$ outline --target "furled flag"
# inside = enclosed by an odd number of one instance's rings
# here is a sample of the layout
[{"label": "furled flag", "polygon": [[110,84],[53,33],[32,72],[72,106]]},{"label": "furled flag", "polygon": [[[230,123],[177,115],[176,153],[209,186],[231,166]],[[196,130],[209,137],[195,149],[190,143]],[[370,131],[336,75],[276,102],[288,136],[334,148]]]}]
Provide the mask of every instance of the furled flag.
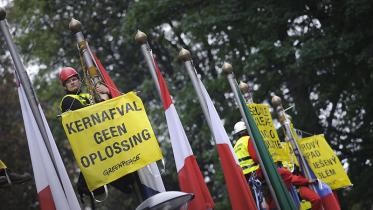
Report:
[{"label": "furled flag", "polygon": [[[38,103],[38,108],[43,120],[44,126],[46,130],[48,138],[46,140],[49,144],[52,150],[48,152],[47,148],[30,106],[25,94],[24,90],[21,84],[19,82],[18,91],[21,107],[31,158],[34,176],[40,204],[40,209],[45,210],[51,210],[55,209],[60,210],[74,210],[81,209],[72,186],[58,150],[40,105]],[[54,160],[55,164],[51,161]]]},{"label": "furled flag", "polygon": [[112,80],[104,67],[101,62],[97,57],[96,54],[93,53],[93,55],[94,59],[103,78],[105,84],[108,88],[110,92],[110,94],[113,98],[121,95],[121,93],[118,89],[114,82]]},{"label": "furled flag", "polygon": [[[163,182],[162,178],[157,165],[155,164],[157,163],[152,163],[147,166],[143,168],[138,170],[138,174],[141,182],[143,193],[145,198],[151,197],[151,196],[161,192],[166,192]],[[94,58],[100,72],[103,78],[106,85],[109,89],[110,93],[112,97],[116,97],[121,95],[121,93],[118,89],[115,84],[112,80],[102,64],[95,54],[92,54]]]},{"label": "furled flag", "polygon": [[194,210],[199,210],[214,209],[214,203],[204,180],[201,172],[191,148],[177,112],[174,106],[165,81],[159,69],[158,64],[154,61],[159,84],[168,127],[175,161],[179,179],[179,183],[181,191],[195,194],[194,198],[189,205],[189,209]]},{"label": "furled flag", "polygon": [[210,120],[212,129],[212,133],[216,142],[217,147],[220,160],[224,175],[224,176],[228,191],[232,209],[237,210],[246,210],[257,209],[253,198],[246,180],[234,152],[228,136],[217,112],[210,97],[207,92],[201,80],[197,79],[202,90],[203,97],[207,105],[209,113]]}]

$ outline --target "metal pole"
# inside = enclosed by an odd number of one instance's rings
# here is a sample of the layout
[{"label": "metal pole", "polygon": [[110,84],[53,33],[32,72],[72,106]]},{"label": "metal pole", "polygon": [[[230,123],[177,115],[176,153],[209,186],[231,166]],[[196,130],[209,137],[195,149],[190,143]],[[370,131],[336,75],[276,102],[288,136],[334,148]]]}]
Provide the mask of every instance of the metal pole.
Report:
[{"label": "metal pole", "polygon": [[213,130],[213,127],[212,127],[210,115],[208,109],[207,103],[202,95],[203,95],[202,90],[199,83],[196,72],[193,65],[191,56],[189,51],[183,48],[180,52],[179,54],[180,60],[181,58],[185,65],[185,66],[190,77],[193,85],[195,89],[200,103],[204,114],[207,119],[207,123],[210,129]]},{"label": "metal pole", "polygon": [[[85,39],[83,34],[81,31],[81,23],[77,20],[73,18],[72,18],[69,24],[69,28],[71,31],[75,36],[78,43],[78,46],[79,52],[83,57],[84,62],[94,87],[99,84],[102,80],[101,76],[98,71],[89,51],[89,48],[88,43]],[[106,100],[110,98],[108,94],[105,94],[97,93],[102,100]]]},{"label": "metal pole", "polygon": [[136,42],[137,42],[140,44],[142,52],[146,61],[149,70],[152,76],[152,78],[155,83],[160,99],[163,100],[159,82],[160,82],[158,78],[157,73],[156,67],[155,58],[153,57],[152,50],[149,45],[147,41],[147,37],[146,34],[141,31],[138,30],[138,31],[135,37]]},{"label": "metal pole", "polygon": [[[15,66],[15,70],[19,78],[21,84],[24,88],[25,93],[29,104],[42,137],[52,161],[54,167],[57,173],[58,179],[63,187],[61,180],[58,170],[56,162],[54,157],[47,133],[39,108],[39,103],[34,90],[31,82],[26,71],[19,55],[16,49],[16,47],[12,40],[8,27],[6,19],[5,20],[6,14],[4,8],[0,8],[0,27],[4,37],[9,49],[11,56]],[[63,188],[64,192],[66,190]]]},{"label": "metal pole", "polygon": [[76,20],[77,19],[72,18],[69,24],[69,28],[76,38],[79,46],[79,50],[83,51],[81,53],[83,56],[83,58],[88,69],[89,68],[93,66],[94,66],[92,59],[89,53],[86,45],[84,36],[82,32],[81,31],[81,25],[80,21]]},{"label": "metal pole", "polygon": [[[147,35],[139,30],[137,31],[135,38],[136,42],[137,42],[140,44],[142,53],[143,54],[149,69],[152,76],[152,78],[155,83],[157,91],[158,94],[162,101],[162,97],[159,84],[158,79],[155,68],[155,63],[154,63],[152,51],[147,41]],[[160,190],[161,192],[165,192],[166,191],[162,181],[162,186]],[[154,169],[159,170],[157,165],[155,164],[157,163],[152,163],[154,167]],[[141,168],[138,172],[139,174],[143,173],[142,169]]]},{"label": "metal pole", "polygon": [[153,55],[152,50],[149,45],[147,39],[147,35],[141,31],[139,29],[135,37],[136,42],[137,42],[140,44],[142,53],[143,54],[148,67],[152,76],[153,81],[155,82],[156,88],[160,98],[162,99],[161,91],[160,88],[156,71]]},{"label": "metal pole", "polygon": [[[232,67],[230,64],[224,63],[223,68],[223,70],[227,75],[228,80],[235,97],[239,110],[247,128],[250,137],[253,138],[253,135],[247,118],[246,117],[244,110],[240,101],[239,94],[239,90],[235,87],[237,87],[237,83],[234,76]],[[277,207],[280,209],[280,206],[277,197],[270,180],[268,175],[265,169],[264,164],[257,146],[255,141],[252,141],[254,146],[255,151],[257,155],[258,161],[259,159],[259,164],[263,172],[265,179],[265,180],[269,187],[270,192],[272,196],[275,201]]]},{"label": "metal pole", "polygon": [[[276,96],[272,96],[272,103],[276,109],[279,115],[279,120],[282,125],[285,129],[286,135],[287,135],[292,146],[295,151],[294,152],[298,157],[299,161],[303,166],[303,171],[306,178],[311,179],[312,179],[311,174],[307,166],[307,163],[301,151],[298,143],[296,140],[296,138],[291,131],[290,121],[286,115],[282,105],[282,101],[280,97]],[[312,189],[316,191],[317,193],[315,186],[311,184]]]},{"label": "metal pole", "polygon": [[[149,69],[152,76],[152,78],[156,85],[157,92],[161,100],[162,100],[162,97],[159,84],[158,79],[155,68],[155,63],[154,63],[152,51],[147,41],[147,35],[139,30],[138,31],[135,37],[136,42],[137,42],[141,45],[141,49],[142,53],[144,56]],[[164,192],[166,191],[162,181],[162,189],[159,191]],[[159,170],[157,165],[155,164],[157,163],[151,163],[154,165],[154,169]],[[137,172],[139,173],[143,173],[142,169],[141,169]]]},{"label": "metal pole", "polygon": [[[136,42],[140,43],[142,54],[143,54],[149,69],[152,76],[152,78],[155,83],[157,91],[161,100],[162,100],[162,95],[156,70],[155,61],[153,56],[152,51],[147,41],[147,35],[141,31],[139,29],[135,37]],[[175,198],[170,197],[165,200],[160,204],[155,206],[151,206],[163,199],[159,199],[162,195],[162,197],[166,195],[167,194],[171,194],[170,190],[169,192],[166,192],[160,193],[150,198],[145,201],[138,207],[135,209],[141,209],[145,206],[147,206],[146,209],[150,209],[157,208],[161,205],[165,205],[164,209],[165,208],[175,209],[172,206],[176,204],[171,200]],[[180,192],[175,191],[171,193],[178,193],[178,195],[181,193],[187,195],[187,194]],[[186,201],[182,201],[182,203],[189,202],[189,199]],[[177,202],[176,206],[180,206],[179,202],[178,204]],[[191,199],[194,197],[189,198]]]}]

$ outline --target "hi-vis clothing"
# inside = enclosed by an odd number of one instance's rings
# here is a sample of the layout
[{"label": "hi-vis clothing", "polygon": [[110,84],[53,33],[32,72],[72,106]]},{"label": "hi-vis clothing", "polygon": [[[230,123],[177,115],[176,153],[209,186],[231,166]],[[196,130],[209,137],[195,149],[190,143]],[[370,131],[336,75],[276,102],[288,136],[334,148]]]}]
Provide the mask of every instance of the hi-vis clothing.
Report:
[{"label": "hi-vis clothing", "polygon": [[[70,97],[76,100],[84,107],[88,105],[89,105],[90,101],[92,98],[92,96],[90,94],[86,93],[81,93],[77,94],[66,94],[62,99],[60,103],[60,108],[61,112],[62,112],[66,111],[66,107],[64,108],[63,104],[64,100]],[[71,110],[76,110],[74,109],[73,109]]]},{"label": "hi-vis clothing", "polygon": [[241,169],[242,167],[243,172],[245,175],[257,170],[259,167],[259,165],[258,164],[254,162],[249,153],[248,148],[249,140],[249,136],[242,136],[237,142],[234,147],[234,152],[235,152],[239,162]]}]

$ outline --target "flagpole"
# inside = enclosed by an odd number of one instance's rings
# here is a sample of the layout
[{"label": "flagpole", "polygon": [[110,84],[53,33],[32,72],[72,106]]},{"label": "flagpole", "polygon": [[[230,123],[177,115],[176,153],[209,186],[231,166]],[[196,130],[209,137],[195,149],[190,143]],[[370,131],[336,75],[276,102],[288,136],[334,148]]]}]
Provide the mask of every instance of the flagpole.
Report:
[{"label": "flagpole", "polygon": [[155,82],[156,88],[160,98],[162,99],[161,91],[160,88],[156,71],[153,54],[149,44],[147,40],[147,35],[143,32],[139,30],[138,30],[135,36],[135,38],[136,42],[140,44],[142,53],[144,57],[151,74],[153,81]]},{"label": "flagpole", "polygon": [[[143,54],[147,64],[149,70],[152,76],[152,78],[156,86],[157,91],[162,102],[164,100],[162,96],[161,88],[160,86],[160,82],[161,82],[157,75],[157,69],[159,70],[156,66],[156,62],[149,44],[147,40],[147,35],[143,32],[139,30],[138,31],[135,36],[135,40],[139,45],[140,43],[142,54]],[[201,195],[195,194],[193,195],[195,196],[199,196]],[[189,191],[189,194],[193,194],[195,192],[191,193]],[[172,144],[172,147],[176,146]],[[177,191],[176,191],[174,192],[179,192]],[[171,137],[171,132],[170,135]]]},{"label": "flagpole", "polygon": [[252,95],[252,90],[247,83],[245,83],[241,81],[240,80],[239,87],[244,96],[246,100],[247,104],[252,104],[254,103]]},{"label": "flagpole", "polygon": [[179,53],[179,57],[184,63],[188,73],[198,97],[200,103],[204,114],[207,119],[207,123],[210,129],[213,130],[213,129],[210,116],[208,109],[207,104],[203,96],[202,91],[202,90],[198,81],[197,74],[193,65],[193,63],[191,55],[189,51],[183,48],[182,48],[180,52]]},{"label": "flagpole", "polygon": [[[89,78],[93,87],[92,88],[95,93],[103,100],[106,100],[110,98],[108,94],[100,93],[95,92],[95,88],[98,84],[102,82],[102,79],[100,74],[96,67],[96,63],[94,63],[88,44],[81,30],[81,25],[80,21],[76,20],[77,19],[72,18],[69,24],[69,28],[72,33],[75,37],[78,43],[78,47],[80,55],[82,55],[86,68],[86,70],[90,78]],[[85,67],[83,65],[82,68],[84,68]]]},{"label": "flagpole", "polygon": [[[46,130],[39,108],[39,103],[34,90],[31,82],[26,71],[19,55],[16,49],[16,47],[12,40],[7,23],[6,18],[6,12],[4,8],[0,7],[0,27],[3,34],[8,47],[15,66],[15,70],[21,83],[24,88],[25,93],[38,127],[40,131],[50,157],[52,161],[54,167],[57,172],[58,179],[63,187],[62,183],[54,156],[52,150]],[[66,190],[63,188],[64,192]]]},{"label": "flagpole", "polygon": [[[219,155],[220,161],[224,174],[225,181],[229,195],[229,198],[231,203],[232,209],[256,209],[255,203],[246,180],[240,167],[236,156],[230,143],[229,138],[223,126],[212,102],[200,79],[197,76],[192,60],[190,52],[183,47],[179,53],[179,59],[183,61],[198,97],[202,109],[209,127],[213,135],[213,139],[215,140]],[[237,194],[242,197],[237,198]]]},{"label": "flagpole", "polygon": [[[312,179],[312,177],[308,167],[305,159],[300,149],[300,147],[292,131],[291,132],[291,127],[290,125],[291,123],[286,114],[283,108],[281,98],[276,95],[272,97],[272,103],[278,113],[280,122],[285,129],[286,135],[287,135],[292,146],[294,151],[294,154],[298,157],[300,161],[303,166],[303,171],[306,178],[311,179]],[[312,189],[316,191],[317,193],[315,186],[311,184]]]},{"label": "flagpole", "polygon": [[[224,63],[222,68],[224,73],[226,74],[228,80],[238,105],[239,110],[247,128],[249,135],[254,140],[254,136],[250,128],[250,125],[244,111],[244,109],[241,103],[240,104],[239,91],[236,87],[237,87],[237,83],[234,76],[233,71],[232,65],[228,63]],[[276,206],[280,208],[280,207],[277,196],[273,187],[271,183],[271,181],[266,170],[266,168],[261,157],[257,144],[255,140],[251,141],[253,142],[254,148],[258,158],[260,167],[262,169],[265,179],[265,180],[269,187],[270,192],[274,200],[275,200]],[[248,88],[248,85],[247,87],[241,83],[242,84],[240,84],[242,88]],[[252,97],[251,99],[250,97],[251,101],[252,103]]]},{"label": "flagpole", "polygon": [[[162,97],[159,84],[158,81],[155,70],[155,66],[154,63],[151,49],[147,41],[147,35],[141,31],[139,29],[137,33],[135,36],[135,40],[141,45],[141,49],[144,56],[147,64],[151,73],[154,83],[155,81],[157,92],[158,94],[162,101]],[[142,173],[141,169],[140,171],[139,169],[138,173]],[[155,166],[157,169],[158,171],[158,167],[156,164]],[[163,188],[165,189],[164,185]],[[162,190],[165,191],[167,190]]]},{"label": "flagpole", "polygon": [[[147,35],[141,31],[139,30],[138,30],[135,36],[135,41],[140,44],[142,53],[145,59],[149,69],[152,76],[153,81],[154,81],[156,86],[157,92],[162,102],[162,97],[158,80],[156,73],[155,66],[154,62],[153,57],[152,51],[147,41]],[[158,166],[154,163],[153,163],[157,170],[158,170]],[[164,186],[162,187],[164,188],[163,192],[166,191]],[[141,171],[137,171],[140,173],[141,173]],[[163,186],[163,181],[162,184]]]}]

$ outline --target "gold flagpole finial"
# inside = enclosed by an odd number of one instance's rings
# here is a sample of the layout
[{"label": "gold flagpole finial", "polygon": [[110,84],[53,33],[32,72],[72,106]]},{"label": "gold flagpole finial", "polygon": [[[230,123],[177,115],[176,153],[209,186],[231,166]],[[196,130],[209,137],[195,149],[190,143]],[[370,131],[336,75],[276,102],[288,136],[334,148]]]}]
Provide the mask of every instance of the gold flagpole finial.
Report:
[{"label": "gold flagpole finial", "polygon": [[139,30],[138,30],[135,36],[135,41],[140,44],[145,44],[147,41],[147,35],[143,32]]},{"label": "gold flagpole finial", "polygon": [[239,86],[239,87],[241,91],[241,92],[245,94],[245,93],[249,93],[250,89],[247,83],[240,81]]},{"label": "gold flagpole finial", "polygon": [[0,8],[0,21],[4,20],[6,17],[6,12],[5,8],[1,7]]},{"label": "gold flagpole finial", "polygon": [[69,24],[69,28],[70,30],[73,34],[77,33],[81,31],[81,22],[73,18],[72,18]]},{"label": "gold flagpole finial", "polygon": [[275,108],[279,107],[282,107],[282,101],[280,97],[275,95],[273,96],[271,102],[272,100],[272,104]]},{"label": "gold flagpole finial", "polygon": [[250,104],[254,103],[252,95],[252,89],[250,89],[249,85],[246,83],[242,81],[241,80],[238,86],[242,93],[247,103]]},{"label": "gold flagpole finial", "polygon": [[222,67],[222,69],[225,74],[229,74],[233,73],[233,68],[231,64],[226,62],[225,61]]},{"label": "gold flagpole finial", "polygon": [[272,104],[277,111],[279,115],[279,120],[281,124],[285,124],[287,120],[286,116],[286,112],[285,114],[282,104],[282,101],[280,97],[275,95],[272,98]]},{"label": "gold flagpole finial", "polygon": [[192,60],[191,55],[191,53],[187,50],[184,48],[183,47],[180,51],[178,56],[180,60],[182,60],[184,62]]}]

